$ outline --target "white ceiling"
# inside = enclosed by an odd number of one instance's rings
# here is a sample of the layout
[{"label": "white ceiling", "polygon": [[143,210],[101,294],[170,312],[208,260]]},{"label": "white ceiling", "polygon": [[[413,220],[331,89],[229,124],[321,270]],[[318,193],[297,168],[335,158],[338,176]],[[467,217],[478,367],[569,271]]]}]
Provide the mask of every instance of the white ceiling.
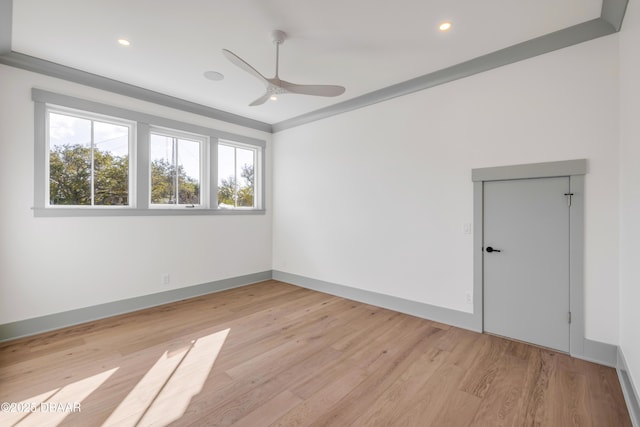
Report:
[{"label": "white ceiling", "polygon": [[[508,46],[599,17],[603,0],[399,0],[391,1],[369,0],[147,0],[19,0],[13,2],[12,51],[18,52],[271,124],[279,122],[489,53]],[[264,93],[264,86],[258,80],[231,64],[220,52],[224,48],[231,50],[267,77],[274,76],[276,50],[269,36],[273,29],[281,29],[289,35],[280,52],[280,78],[300,84],[335,84],[347,87],[346,93],[333,99],[289,94],[261,106],[249,107],[249,103]],[[206,70],[220,71],[226,79],[215,82],[202,77]],[[453,30],[441,34],[436,27],[443,20],[453,21]],[[132,45],[124,48],[115,41],[122,37],[129,39]]]}]

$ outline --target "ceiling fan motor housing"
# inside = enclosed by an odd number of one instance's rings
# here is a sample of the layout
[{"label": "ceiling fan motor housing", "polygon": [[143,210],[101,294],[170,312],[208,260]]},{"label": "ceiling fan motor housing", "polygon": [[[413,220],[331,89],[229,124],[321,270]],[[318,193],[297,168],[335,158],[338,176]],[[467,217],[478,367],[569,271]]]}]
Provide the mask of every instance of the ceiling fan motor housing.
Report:
[{"label": "ceiling fan motor housing", "polygon": [[285,41],[287,37],[286,33],[280,30],[273,30],[271,34],[273,42],[277,44],[281,44]]}]

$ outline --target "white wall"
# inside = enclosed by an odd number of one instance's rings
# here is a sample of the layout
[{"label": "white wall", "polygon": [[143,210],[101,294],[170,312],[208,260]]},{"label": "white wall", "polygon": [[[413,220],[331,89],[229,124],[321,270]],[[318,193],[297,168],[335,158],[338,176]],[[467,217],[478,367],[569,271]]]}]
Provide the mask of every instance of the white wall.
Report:
[{"label": "white wall", "polygon": [[638,42],[640,38],[640,6],[637,1],[630,0],[620,36],[621,118],[621,215],[620,292],[620,345],[627,361],[630,375],[636,387],[640,387],[640,310],[638,306],[640,299],[640,143],[640,82],[638,78],[640,74],[640,57],[638,53]]},{"label": "white wall", "polygon": [[463,223],[472,222],[472,168],[584,158],[589,159],[589,172],[586,178],[586,337],[615,345],[618,341],[618,223],[619,149],[618,39],[616,34],[351,112],[274,134],[274,190],[273,269],[467,312],[473,311],[465,301],[465,293],[472,291],[472,236],[463,234]]},{"label": "white wall", "polygon": [[[9,67],[0,65],[0,195],[0,324],[237,276],[271,270],[271,214],[250,216],[113,217],[91,218],[35,218],[31,210],[33,203],[34,136],[33,107],[30,90],[35,87],[138,111],[263,139],[270,143],[271,135],[141,101]],[[160,285],[162,273],[170,273],[171,285]],[[270,154],[267,148],[267,178],[270,185]],[[267,208],[270,203],[270,192],[267,192]]]},{"label": "white wall", "polygon": [[[640,210],[637,188],[640,177],[631,155],[638,155],[637,100],[624,92],[638,94],[638,83],[631,76],[639,69],[630,38],[637,37],[637,11],[631,6],[625,22],[622,53],[623,66],[623,149],[619,152],[618,36],[605,37],[448,84],[276,134],[267,151],[268,185],[270,181],[270,157],[274,152],[274,199],[266,216],[34,218],[30,208],[33,203],[33,107],[29,91],[34,87],[269,140],[271,135],[9,67],[0,66],[0,193],[4,202],[0,206],[0,324],[221,279],[274,269],[468,312],[465,295],[472,290],[471,236],[462,233],[463,224],[472,221],[471,168],[581,158],[588,158],[590,171],[586,178],[586,322],[588,339],[618,344],[618,318],[621,322],[622,343],[638,372],[640,350],[633,334],[639,318],[628,306],[638,298],[637,246],[638,228],[632,221]],[[618,261],[618,221],[622,218],[622,314],[619,318]],[[620,157],[623,164],[622,212],[618,209]],[[168,272],[172,278],[171,286],[160,286],[160,274]]]}]

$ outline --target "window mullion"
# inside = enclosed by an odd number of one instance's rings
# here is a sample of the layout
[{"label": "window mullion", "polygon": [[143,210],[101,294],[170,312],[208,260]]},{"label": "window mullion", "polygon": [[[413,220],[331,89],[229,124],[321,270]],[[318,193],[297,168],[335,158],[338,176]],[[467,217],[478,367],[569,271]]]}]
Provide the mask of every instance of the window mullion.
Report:
[{"label": "window mullion", "polygon": [[144,123],[137,123],[136,130],[137,134],[135,152],[135,166],[137,187],[135,192],[136,196],[136,207],[139,209],[147,209],[151,201],[151,195],[152,177],[150,159],[150,129],[148,124]]},{"label": "window mullion", "polygon": [[34,208],[43,208],[50,205],[50,187],[51,183],[50,172],[49,123],[49,114],[44,103],[36,101],[34,114],[35,122],[35,130],[34,138],[35,142],[34,163],[34,181],[35,185],[34,204]]},{"label": "window mullion", "polygon": [[94,125],[94,121],[91,119],[90,124],[91,124],[90,129],[91,130],[90,135],[90,190],[91,206],[95,206],[95,176],[94,169],[95,163],[94,156],[95,142],[94,131],[95,133]]},{"label": "window mullion", "polygon": [[209,192],[209,208],[215,209],[219,209],[218,193],[219,189],[218,155],[219,145],[219,141],[210,136],[208,144],[208,162],[209,162],[207,170],[208,175],[207,179]]},{"label": "window mullion", "polygon": [[174,158],[172,159],[174,166],[174,180],[175,188],[174,186],[175,196],[175,206],[179,205],[179,174],[178,167],[179,169],[178,162],[178,139],[174,137],[173,139],[173,151],[172,155]]},{"label": "window mullion", "polygon": [[259,172],[258,168],[257,151],[253,151],[253,157],[252,155],[253,161],[253,194],[252,207],[254,208],[257,206],[258,196],[257,197],[258,192],[256,186],[257,181],[256,178]]},{"label": "window mullion", "polygon": [[234,161],[233,159],[234,165],[234,207],[238,208],[238,186],[237,165],[237,148],[234,148]]}]

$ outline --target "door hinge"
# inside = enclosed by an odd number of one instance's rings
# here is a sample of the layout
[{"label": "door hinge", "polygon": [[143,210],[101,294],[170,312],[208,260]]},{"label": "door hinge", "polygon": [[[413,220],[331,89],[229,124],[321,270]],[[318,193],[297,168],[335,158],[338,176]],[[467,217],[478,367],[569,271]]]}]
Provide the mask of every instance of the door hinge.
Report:
[{"label": "door hinge", "polygon": [[571,312],[568,312],[568,323],[570,324],[572,320],[572,317]]},{"label": "door hinge", "polygon": [[574,193],[564,193],[565,196],[567,196],[567,202],[569,207],[571,207],[572,203],[572,195],[573,197]]}]

